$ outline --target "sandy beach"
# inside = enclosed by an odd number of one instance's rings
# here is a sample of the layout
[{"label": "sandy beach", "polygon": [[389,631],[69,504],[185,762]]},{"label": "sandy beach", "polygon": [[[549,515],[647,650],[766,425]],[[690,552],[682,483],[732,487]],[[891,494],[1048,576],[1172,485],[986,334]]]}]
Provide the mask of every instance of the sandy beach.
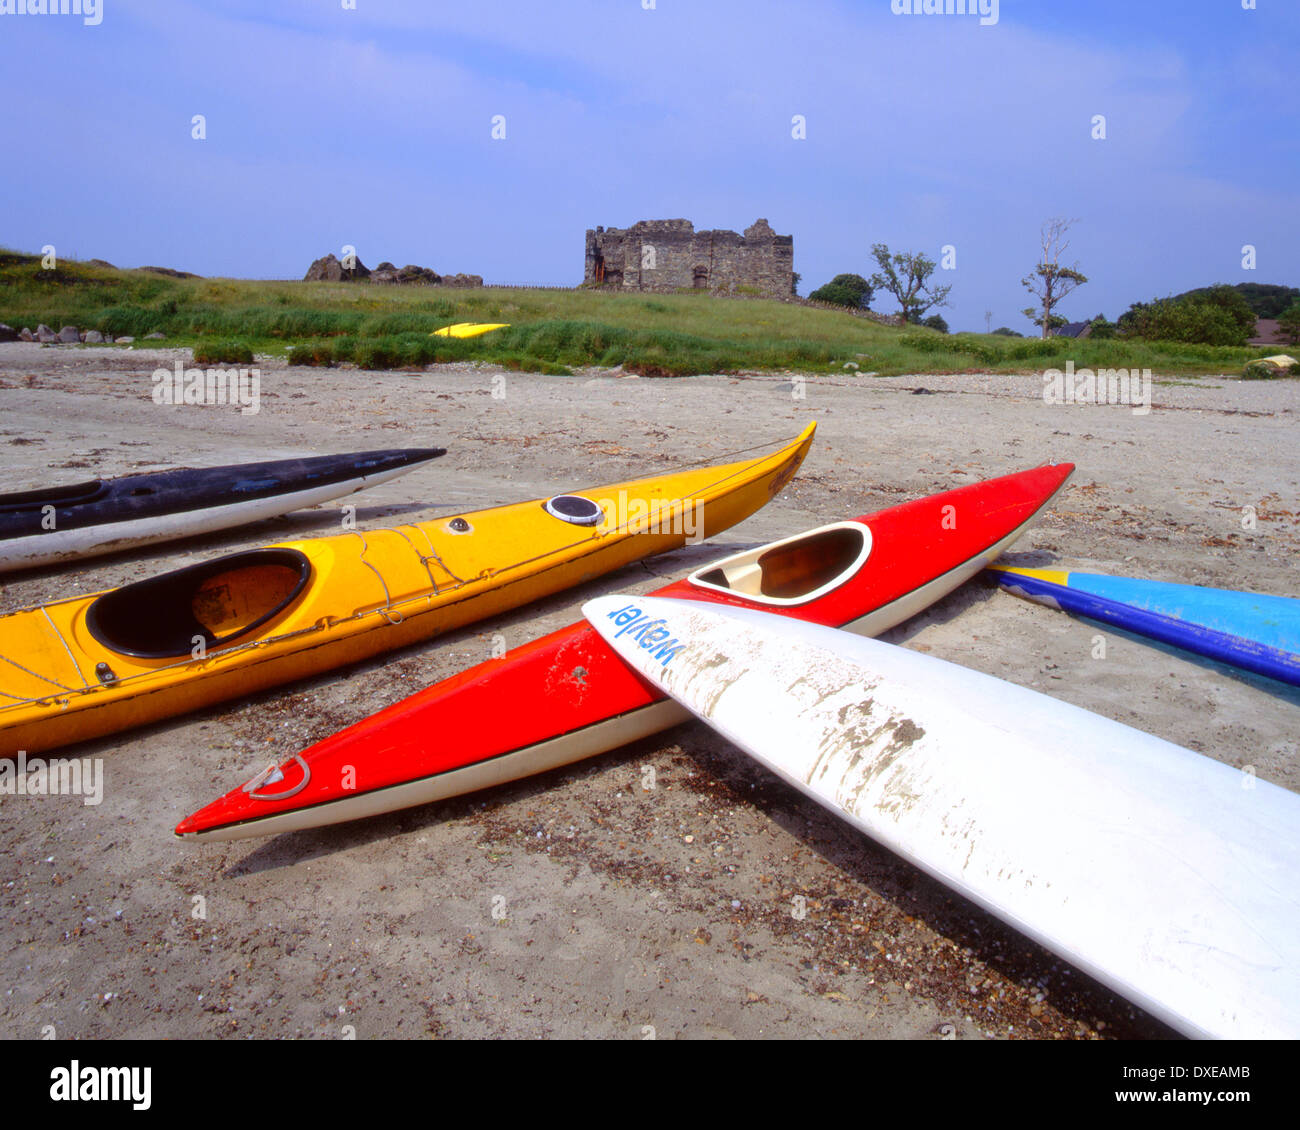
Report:
[{"label": "sandy beach", "polygon": [[[490,655],[498,636],[511,648],[578,619],[581,602],[603,592],[646,592],[724,553],[944,489],[1056,460],[1079,465],[1067,489],[1014,549],[1015,561],[1300,596],[1300,382],[1209,378],[1155,383],[1149,415],[1121,405],[1045,404],[1040,376],[712,376],[654,380],[596,371],[556,378],[463,364],[417,372],[295,368],[262,360],[259,408],[155,405],[151,375],[189,352],[0,345],[0,443],[6,492],[150,470],[404,446],[445,445],[448,454],[412,474],[337,503],[216,536],[0,579],[0,612],[125,583],[229,551],[336,531],[349,503],[362,530],[619,481],[789,438],[815,418],[819,435],[800,474],[770,505],[724,535],[388,658],[65,752],[104,761],[105,791],[98,807],[74,797],[1,797],[7,844],[0,863],[0,1038],[78,1038],[297,1037],[320,1038],[1154,1038],[1169,1030],[824,812],[698,723],[515,785],[363,822],[230,844],[182,844],[171,832],[178,820],[266,765]],[[1010,597],[980,578],[884,638],[1059,697],[1300,792],[1300,692],[1117,633],[1102,634],[1096,626]]]}]

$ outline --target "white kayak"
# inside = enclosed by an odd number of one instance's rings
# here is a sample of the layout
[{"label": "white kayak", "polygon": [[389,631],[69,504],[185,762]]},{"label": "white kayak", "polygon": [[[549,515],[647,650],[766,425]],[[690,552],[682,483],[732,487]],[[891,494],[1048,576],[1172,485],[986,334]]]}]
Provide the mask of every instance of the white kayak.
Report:
[{"label": "white kayak", "polygon": [[1177,745],[1033,691],[901,647],[762,612],[648,597],[608,596],[584,604],[584,614],[629,665],[784,779],[878,841],[1186,1035],[1229,1038],[1300,1037],[1300,796]]}]

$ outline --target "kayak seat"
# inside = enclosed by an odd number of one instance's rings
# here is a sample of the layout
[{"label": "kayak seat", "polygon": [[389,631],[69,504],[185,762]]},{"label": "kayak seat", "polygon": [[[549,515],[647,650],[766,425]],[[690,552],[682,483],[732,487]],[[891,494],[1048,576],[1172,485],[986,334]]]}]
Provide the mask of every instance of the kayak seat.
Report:
[{"label": "kayak seat", "polygon": [[762,596],[785,598],[798,597],[819,589],[831,582],[836,576],[856,562],[863,545],[862,530],[842,527],[825,531],[814,537],[794,541],[775,547],[757,559],[762,572]]},{"label": "kayak seat", "polygon": [[700,579],[714,585],[747,595],[756,596],[762,595],[762,571],[756,561],[742,562],[727,568],[716,568],[700,575]]},{"label": "kayak seat", "polygon": [[290,549],[261,549],[234,554],[121,587],[99,597],[87,608],[86,628],[99,643],[119,653],[144,658],[173,658],[191,654],[200,639],[205,649],[221,646],[259,627],[292,604],[310,580],[311,566],[304,554]]}]

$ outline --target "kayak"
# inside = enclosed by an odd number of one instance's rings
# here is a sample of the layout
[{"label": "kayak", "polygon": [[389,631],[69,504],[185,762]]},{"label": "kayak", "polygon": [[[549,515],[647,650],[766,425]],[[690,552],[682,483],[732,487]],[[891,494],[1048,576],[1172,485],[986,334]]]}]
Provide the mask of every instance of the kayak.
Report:
[{"label": "kayak", "polygon": [[16,493],[0,494],[0,571],[43,566],[226,529],[308,507],[386,482],[446,453],[443,448],[389,450],[150,473]]},{"label": "kayak", "polygon": [[[584,620],[423,690],[275,765],[179,823],[176,833],[186,839],[237,839],[341,822],[438,800],[560,767],[672,727],[690,716],[629,671]],[[1074,468],[1068,464],[1039,468],[919,499],[728,557],[658,591],[663,595],[755,607],[869,634],[881,633],[939,600],[1000,555],[1059,491]]]},{"label": "kayak", "polygon": [[1300,814],[1300,796],[1180,746],[1025,688],[908,649],[757,611],[621,595],[590,601],[583,611],[625,662],[784,780],[869,836],[1187,1036],[1248,1039],[1300,1037]]},{"label": "kayak", "polygon": [[111,590],[0,616],[0,754],[39,751],[137,726],[373,657],[549,595],[646,557],[725,530],[766,504],[794,475],[813,440],[814,424],[798,437],[759,458],[688,470],[404,526],[289,542],[222,557]]},{"label": "kayak", "polygon": [[506,321],[459,321],[454,325],[446,325],[441,329],[436,329],[428,337],[480,337],[481,334],[490,333],[495,329],[506,329],[510,322]]},{"label": "kayak", "polygon": [[1076,614],[1293,685],[1300,685],[1300,599],[1180,584],[1076,572],[991,566],[1002,586],[1017,596]]}]

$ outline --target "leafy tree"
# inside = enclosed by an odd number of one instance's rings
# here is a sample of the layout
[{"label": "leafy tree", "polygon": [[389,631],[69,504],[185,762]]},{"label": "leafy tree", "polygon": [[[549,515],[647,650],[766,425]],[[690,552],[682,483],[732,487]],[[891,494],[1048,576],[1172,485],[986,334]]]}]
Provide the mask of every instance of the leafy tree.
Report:
[{"label": "leafy tree", "polygon": [[1003,326],[992,331],[993,335],[997,335],[1020,338],[1024,335],[1008,327]]},{"label": "leafy tree", "polygon": [[1114,339],[1117,335],[1118,327],[1107,319],[1104,314],[1098,314],[1090,323],[1091,328],[1090,337],[1094,339]]},{"label": "leafy tree", "polygon": [[1120,317],[1118,327],[1121,335],[1152,340],[1164,340],[1200,344],[1234,346],[1244,346],[1255,330],[1256,317],[1238,291],[1231,287],[1221,285],[1176,298],[1156,299],[1149,303],[1136,303]]},{"label": "leafy tree", "polygon": [[1070,245],[1064,236],[1075,221],[1062,218],[1054,218],[1045,222],[1041,229],[1042,258],[1032,273],[1022,279],[1022,284],[1035,298],[1037,306],[1025,308],[1023,313],[1028,319],[1041,327],[1041,337],[1045,339],[1050,336],[1051,330],[1067,324],[1067,319],[1054,313],[1056,307],[1070,292],[1089,281],[1078,269],[1078,263],[1070,267],[1063,266],[1060,260]]},{"label": "leafy tree", "polygon": [[827,303],[852,309],[858,309],[862,308],[861,296],[852,289],[828,283],[814,291],[809,296],[810,300]]},{"label": "leafy tree", "polygon": [[943,317],[936,313],[921,320],[918,324],[945,334],[949,333],[949,326]]},{"label": "leafy tree", "polygon": [[[1258,318],[1274,319],[1279,318],[1293,302],[1300,301],[1300,289],[1274,284],[1240,283],[1230,287],[1243,298],[1246,304]],[[1207,295],[1219,287],[1207,287],[1189,291],[1173,297],[1177,298],[1195,298]]]},{"label": "leafy tree", "polygon": [[867,279],[856,273],[844,273],[836,276],[831,280],[831,284],[845,287],[854,290],[862,295],[862,304],[865,309],[873,294],[873,288]]},{"label": "leafy tree", "polygon": [[881,270],[870,278],[870,285],[877,290],[886,291],[898,301],[904,322],[916,322],[932,307],[946,305],[951,286],[931,286],[928,281],[938,265],[922,253],[891,253],[886,244],[878,243],[872,246],[872,255]]},{"label": "leafy tree", "polygon": [[810,294],[810,299],[858,309],[868,308],[873,292],[871,284],[860,275],[848,273],[835,276],[831,281]]},{"label": "leafy tree", "polygon": [[1282,313],[1278,318],[1279,329],[1285,341],[1293,346],[1300,345],[1300,300],[1298,300]]}]

